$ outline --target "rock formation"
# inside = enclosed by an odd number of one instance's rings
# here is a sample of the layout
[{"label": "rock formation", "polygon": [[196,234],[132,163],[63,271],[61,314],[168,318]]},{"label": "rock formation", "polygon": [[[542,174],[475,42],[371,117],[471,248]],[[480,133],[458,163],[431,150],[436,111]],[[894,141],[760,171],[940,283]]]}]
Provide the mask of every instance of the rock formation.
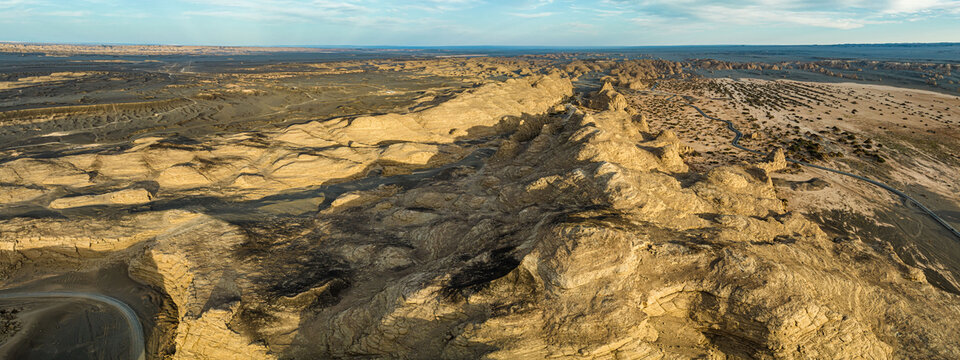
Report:
[{"label": "rock formation", "polygon": [[[890,264],[888,255],[857,244],[837,244],[801,214],[786,213],[772,186],[756,179],[737,166],[719,167],[691,185],[682,185],[674,168],[661,164],[654,152],[631,145],[643,140],[632,121],[614,111],[553,118],[536,137],[516,145],[520,150],[479,170],[410,191],[368,197],[360,206],[321,214],[315,227],[324,229],[325,251],[349,263],[355,273],[318,282],[312,289],[337,299],[308,314],[293,342],[287,345],[281,333],[261,332],[267,343],[281,345],[291,357],[411,356],[512,358],[646,356],[657,358],[729,356],[768,357],[893,357],[901,348],[924,349],[928,357],[955,353],[949,329],[932,325],[938,311],[950,311],[954,297],[915,279],[903,264]],[[400,247],[356,237],[363,233],[377,234]],[[334,281],[350,282],[348,290],[327,291]],[[273,317],[282,318],[292,310],[272,306]],[[856,269],[847,267],[853,257],[863,257]],[[262,300],[243,300],[261,311]],[[393,268],[387,279],[381,271]]]},{"label": "rock formation", "polygon": [[[309,122],[266,133],[242,133],[191,144],[168,138],[145,138],[115,152],[75,154],[52,159],[26,158],[0,164],[4,205],[40,202],[48,211],[86,207],[136,209],[80,218],[17,217],[0,222],[3,276],[12,276],[24,267],[67,266],[76,271],[124,261],[132,278],[162,291],[175,306],[170,332],[177,359],[350,358],[834,358],[960,358],[955,332],[960,326],[958,296],[931,287],[921,271],[901,262],[889,250],[854,241],[838,242],[803,214],[787,211],[771,182],[758,179],[742,166],[725,164],[697,174],[683,160],[692,150],[669,128],[650,139],[650,124],[630,114],[627,100],[607,82],[584,109],[563,103],[574,92],[569,78],[558,72],[489,83],[436,106],[414,112]],[[200,211],[188,201],[177,209],[149,206],[160,199],[227,197],[233,200],[304,201],[293,192],[343,185],[333,198],[310,197],[308,216],[232,220]],[[364,187],[361,179],[375,168],[394,175],[434,167],[440,171],[414,180]],[[786,166],[782,150],[757,167],[771,173]],[[572,72],[591,70],[591,64],[569,64]],[[458,164],[469,152],[479,160]]]},{"label": "rock formation", "polygon": [[785,169],[788,164],[786,160],[785,154],[782,148],[778,148],[767,155],[765,161],[759,163],[754,166],[761,171],[761,177],[768,180],[771,173]]},{"label": "rock formation", "polygon": [[590,102],[590,107],[595,109],[617,111],[624,111],[628,109],[629,105],[623,95],[616,91],[609,82],[605,82],[602,88],[595,94],[593,96]]},{"label": "rock formation", "polygon": [[[246,133],[211,141],[203,146],[180,144],[157,138],[140,138],[131,148],[119,153],[74,155],[53,159],[23,159],[0,164],[0,183],[19,184],[36,190],[75,189],[100,184],[131,185],[145,180],[159,183],[161,194],[193,189],[215,190],[225,194],[256,198],[292,188],[319,185],[333,181],[357,177],[381,163],[397,168],[413,169],[451,161],[463,154],[453,146],[439,146],[452,143],[460,138],[475,138],[495,134],[497,125],[505,118],[544,113],[572,92],[570,81],[555,74],[547,76],[534,76],[489,84],[434,107],[408,114],[390,114],[295,125],[268,135]],[[68,201],[76,206],[109,203],[113,200],[59,200],[50,206],[62,209]],[[9,195],[10,200],[30,198],[27,190],[16,190],[18,195]]]}]

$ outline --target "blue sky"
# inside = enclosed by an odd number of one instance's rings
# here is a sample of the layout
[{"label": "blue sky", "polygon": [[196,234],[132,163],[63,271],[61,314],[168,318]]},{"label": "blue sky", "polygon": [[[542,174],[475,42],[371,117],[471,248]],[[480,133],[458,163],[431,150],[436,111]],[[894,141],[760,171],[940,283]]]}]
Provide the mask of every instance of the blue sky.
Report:
[{"label": "blue sky", "polygon": [[406,45],[411,46],[482,45],[605,46],[725,44],[814,44],[904,42],[960,42],[960,0],[705,0],[601,0],[583,1],[561,0],[361,0],[353,1],[307,0],[0,0],[0,41],[233,45]]}]

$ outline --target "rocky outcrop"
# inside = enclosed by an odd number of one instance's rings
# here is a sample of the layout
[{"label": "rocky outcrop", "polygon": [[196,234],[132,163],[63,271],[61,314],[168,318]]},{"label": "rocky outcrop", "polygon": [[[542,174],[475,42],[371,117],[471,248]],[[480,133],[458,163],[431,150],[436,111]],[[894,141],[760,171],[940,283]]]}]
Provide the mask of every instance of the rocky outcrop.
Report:
[{"label": "rocky outcrop", "polygon": [[787,163],[784,152],[782,148],[778,148],[774,151],[769,153],[765,161],[757,164],[757,168],[762,169],[766,174],[771,173],[787,168]]},{"label": "rocky outcrop", "polygon": [[267,359],[267,349],[257,344],[230,327],[231,320],[237,316],[239,290],[235,284],[237,273],[241,266],[225,255],[245,241],[244,235],[240,229],[227,223],[205,216],[195,216],[192,220],[154,238],[131,264],[130,272],[135,278],[164,290],[175,303],[179,317],[174,341],[178,345],[174,359],[216,358],[221,359]]},{"label": "rocky outcrop", "polygon": [[97,195],[92,195],[68,197],[58,198],[50,203],[49,207],[53,209],[62,209],[86,206],[105,205],[133,205],[146,203],[152,200],[152,195],[146,189],[128,189]]},{"label": "rocky outcrop", "polygon": [[191,221],[200,215],[182,211],[148,212],[117,219],[106,219],[99,221],[79,222],[66,219],[38,219],[16,218],[0,222],[0,242],[5,250],[24,253],[30,251],[41,253],[50,251],[51,255],[36,255],[40,258],[49,257],[53,260],[53,252],[69,258],[78,259],[83,257],[82,251],[113,252],[124,251],[173,229],[182,224]]},{"label": "rocky outcrop", "polygon": [[643,132],[645,133],[650,132],[650,126],[644,114],[639,114],[635,116],[635,118],[639,131]]},{"label": "rocky outcrop", "polygon": [[[887,262],[886,255],[857,244],[838,245],[804,216],[786,212],[773,187],[735,166],[719,167],[691,185],[681,184],[653,151],[635,146],[643,138],[630,118],[613,111],[551,119],[538,134],[473,174],[392,195],[367,196],[348,211],[323,213],[318,220],[330,252],[354,262],[351,291],[339,292],[333,305],[323,305],[304,321],[293,344],[283,346],[291,357],[411,356],[427,354],[448,358],[601,358],[625,355],[673,358],[733,356],[754,357],[894,357],[904,348],[922,347],[930,357],[956,353],[948,332],[930,322],[936,317],[916,316],[917,305],[889,308],[890,301],[923,302],[948,313],[954,296],[939,291]],[[407,251],[357,238],[356,233],[374,233],[415,250]],[[387,279],[370,280],[389,266],[398,266]],[[664,133],[656,144],[668,147],[673,136]],[[372,266],[372,259],[393,258],[389,265]],[[914,334],[892,344],[893,333]],[[858,257],[861,266],[851,273],[848,263]],[[276,317],[290,310],[274,308]]]},{"label": "rocky outcrop", "polygon": [[[635,121],[608,88],[600,110],[555,107],[572,90],[568,79],[554,74],[485,85],[449,103],[411,114],[395,114],[301,124],[268,134],[244,134],[197,144],[157,138],[144,139],[117,153],[73,155],[51,160],[23,159],[0,165],[0,181],[31,189],[81,190],[90,183],[103,187],[155,183],[162,194],[259,196],[362,176],[373,167],[394,172],[446,163],[462,154],[458,139],[495,134],[484,141],[491,158],[446,167],[431,176],[377,186],[348,181],[333,197],[312,202],[310,216],[233,220],[189,210],[158,210],[145,205],[138,211],[79,218],[15,218],[0,222],[0,242],[6,261],[3,274],[58,259],[83,269],[125,261],[133,278],[163,291],[176,306],[175,358],[622,358],[959,358],[954,329],[960,328],[958,297],[929,285],[921,271],[893,258],[887,250],[855,241],[838,241],[803,215],[788,211],[773,185],[738,165],[716,166],[701,174],[690,169],[682,158],[692,150],[672,131],[665,129],[654,136],[645,120]],[[136,186],[124,190],[54,199],[45,210],[103,204],[139,204],[152,195]],[[784,163],[782,152],[758,168],[774,171]]]},{"label": "rocky outcrop", "polygon": [[414,142],[437,142],[448,143],[462,137],[490,134],[493,127],[505,117],[519,117],[525,114],[542,114],[566,97],[572,95],[572,86],[569,81],[557,74],[547,76],[539,76],[520,79],[509,79],[505,82],[488,84],[474,91],[420,112],[409,114],[394,114],[347,119],[326,123],[317,122],[289,128],[286,132],[301,132],[315,135],[313,141],[320,140],[320,144],[298,143],[307,146],[317,145],[325,146],[324,140],[344,145],[351,143],[370,145],[399,141]]},{"label": "rocky outcrop", "polygon": [[433,107],[406,114],[391,114],[310,122],[267,134],[247,133],[212,139],[203,145],[154,137],[139,139],[127,150],[115,153],[70,155],[54,159],[22,159],[0,164],[0,184],[18,184],[17,192],[0,198],[9,202],[25,201],[34,193],[26,188],[40,191],[61,189],[81,193],[82,197],[54,201],[51,206],[56,209],[102,203],[128,204],[145,202],[143,196],[129,192],[94,198],[82,193],[81,189],[95,185],[128,186],[143,182],[157,182],[160,196],[187,190],[214,192],[224,195],[258,198],[290,189],[319,185],[358,177],[379,166],[388,166],[393,173],[451,162],[464,155],[465,151],[450,144],[459,139],[472,139],[493,135],[501,131],[497,126],[506,120],[546,113],[573,91],[570,80],[557,73],[547,75],[535,75],[487,84]]},{"label": "rocky outcrop", "polygon": [[609,82],[606,82],[598,92],[592,96],[590,103],[590,107],[599,110],[624,111],[628,109],[629,105],[624,96],[615,90]]}]

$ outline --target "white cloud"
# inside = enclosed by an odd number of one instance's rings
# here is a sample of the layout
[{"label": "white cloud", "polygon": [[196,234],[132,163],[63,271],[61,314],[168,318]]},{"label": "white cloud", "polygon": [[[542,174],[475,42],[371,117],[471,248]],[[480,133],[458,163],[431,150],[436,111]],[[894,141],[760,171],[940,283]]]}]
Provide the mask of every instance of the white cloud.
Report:
[{"label": "white cloud", "polygon": [[628,20],[637,24],[646,26],[659,25],[663,24],[668,20],[661,17],[649,15],[650,14],[640,14],[642,15],[634,16]]},{"label": "white cloud", "polygon": [[89,11],[73,10],[71,11],[52,11],[44,13],[42,15],[61,17],[81,17],[88,16],[91,14]]},{"label": "white cloud", "polygon": [[781,23],[849,30],[862,27],[870,21],[845,17],[835,13],[818,11],[792,11],[762,8],[757,6],[734,8],[722,6],[704,6],[700,18],[719,23],[732,23],[742,25]]},{"label": "white cloud", "polygon": [[537,18],[548,17],[553,15],[556,13],[550,12],[541,12],[537,13],[509,13],[509,15],[518,17],[527,18]]},{"label": "white cloud", "polygon": [[957,12],[960,8],[960,1],[942,0],[888,0],[882,10],[883,13],[896,15],[903,14],[909,14],[924,13],[934,11],[938,11]]},{"label": "white cloud", "polygon": [[232,17],[247,20],[278,21],[314,21],[318,20],[354,23],[358,20],[369,23],[376,19],[382,22],[402,22],[410,18],[404,13],[411,13],[420,18],[451,11],[460,11],[484,4],[484,0],[408,0],[404,1],[382,0],[359,0],[347,1],[325,0],[185,0],[200,6],[202,8],[183,12],[189,16],[205,16]]},{"label": "white cloud", "polygon": [[583,12],[587,12],[591,13],[595,16],[600,17],[606,17],[623,15],[629,13],[629,10],[619,9],[614,9],[594,7],[588,7],[570,6],[569,9],[574,11]]},{"label": "white cloud", "polygon": [[815,1],[793,0],[716,0],[708,2],[689,0],[600,0],[604,4],[620,9],[628,9],[637,16],[626,14],[636,23],[655,23],[675,19],[695,19],[717,24],[759,25],[782,24],[790,24],[846,30],[859,28],[873,24],[913,20],[917,18],[946,14],[960,14],[960,0],[819,0]]},{"label": "white cloud", "polygon": [[373,13],[373,9],[355,2],[348,2],[321,0],[300,1],[290,0],[189,0],[190,2],[200,6],[195,10],[184,11],[182,14],[186,16],[203,17],[226,17],[254,21],[293,21],[332,20],[339,21],[362,14]]}]

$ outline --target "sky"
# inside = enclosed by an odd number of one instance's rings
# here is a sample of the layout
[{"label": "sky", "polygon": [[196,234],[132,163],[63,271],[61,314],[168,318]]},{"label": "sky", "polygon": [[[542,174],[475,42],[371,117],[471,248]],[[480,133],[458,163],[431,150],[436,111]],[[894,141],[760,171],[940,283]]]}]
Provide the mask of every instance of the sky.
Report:
[{"label": "sky", "polygon": [[485,45],[528,46],[628,46],[743,44],[811,44],[925,42],[960,42],[960,0],[587,0],[359,0],[353,1],[303,0],[0,0],[0,41],[74,43],[218,45],[321,45],[462,46]]}]

